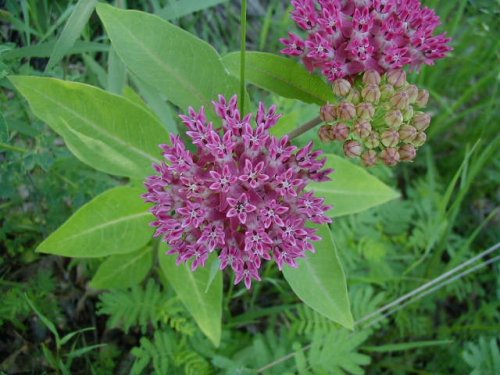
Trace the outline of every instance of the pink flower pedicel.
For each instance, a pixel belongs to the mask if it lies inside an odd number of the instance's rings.
[[[305,190],[308,181],[327,181],[332,170],[323,169],[326,161],[317,159],[323,152],[312,150],[312,143],[299,150],[290,144],[286,136],[280,139],[270,135],[269,129],[276,124],[280,116],[273,105],[267,112],[261,102],[253,127],[251,123],[252,113],[242,118],[239,112],[236,95],[229,102],[221,95],[218,102],[214,102],[215,112],[222,121],[223,127],[219,129],[207,121],[203,107],[198,113],[190,107],[188,115],[180,115],[181,119],[188,128],[187,134],[198,148],[195,153],[188,151],[179,136],[171,136],[171,145],[161,145],[166,162],[154,165],[157,174],[149,177],[145,184],[148,190],[144,197],[146,201],[155,204],[151,210],[157,220],[151,224],[157,228],[155,236],[161,236],[172,247],[168,254],[178,254],[178,264],[192,259],[192,270],[204,265],[210,253],[218,252],[221,270],[230,265],[236,275],[235,284],[243,280],[247,288],[251,287],[252,279],[260,280],[259,271],[263,260],[275,260],[281,270],[284,264],[297,266],[296,259],[304,256],[306,250],[315,251],[310,242],[319,240],[315,229],[307,227],[308,222],[319,224],[332,222],[324,213],[331,208],[324,204],[324,200]]]
[[[440,24],[440,20],[433,10],[422,6],[419,0],[292,0],[293,10],[292,17],[299,27],[309,35],[305,40],[293,33],[289,33],[289,37],[280,40],[286,47],[281,53],[292,56],[300,56],[309,70],[319,69],[331,81],[345,77],[350,77],[362,72],[373,70],[383,73],[409,65],[413,70],[423,64],[432,65],[435,60],[445,57],[452,49],[448,44],[451,39],[444,34],[433,36],[435,29]]]

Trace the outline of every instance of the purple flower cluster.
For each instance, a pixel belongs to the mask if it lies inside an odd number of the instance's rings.
[[[146,201],[155,204],[151,210],[157,220],[151,224],[157,228],[155,236],[161,236],[172,247],[168,254],[178,254],[177,263],[192,260],[192,270],[204,265],[210,253],[218,252],[221,270],[230,265],[236,275],[235,284],[243,280],[247,288],[251,287],[252,279],[260,280],[259,270],[264,260],[275,260],[281,270],[284,264],[296,266],[296,259],[304,256],[305,251],[315,251],[310,241],[320,240],[315,229],[305,226],[310,222],[319,224],[332,222],[324,213],[331,208],[324,204],[324,200],[304,190],[309,181],[327,181],[332,169],[323,169],[326,161],[317,159],[323,152],[312,150],[312,143],[301,149],[291,145],[287,136],[280,139],[270,135],[269,130],[281,118],[274,105],[267,111],[261,102],[255,121],[256,127],[252,126],[252,114],[242,117],[238,109],[238,103],[236,95],[229,102],[221,95],[218,102],[213,102],[216,114],[222,121],[222,127],[218,129],[207,120],[203,107],[198,113],[190,107],[188,115],[179,116],[188,128],[187,134],[197,148],[195,154],[189,151],[179,136],[171,136],[171,145],[161,145],[166,162],[154,165],[157,174],[149,177],[145,184],[148,190],[144,197]]]
[[[391,69],[400,69],[407,65],[414,69],[424,64],[431,65],[438,59],[445,57],[452,48],[447,44],[452,40],[444,34],[434,36],[433,33],[441,21],[432,9],[421,6],[420,0],[292,0],[293,10],[292,17],[299,27],[309,33],[306,40],[293,33],[289,33],[289,38],[280,40],[287,47],[280,52],[293,56],[301,56],[306,66],[312,71],[317,68],[331,81],[345,77],[349,77],[365,71],[375,70],[382,74]]]

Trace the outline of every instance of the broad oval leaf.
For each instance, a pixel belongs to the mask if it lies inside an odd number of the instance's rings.
[[[326,203],[334,206],[328,213],[331,217],[336,217],[360,212],[389,201],[398,198],[399,194],[362,168],[357,166],[341,157],[332,154],[328,154],[325,168],[332,168],[336,171],[331,175],[332,180],[327,182],[311,183],[307,186],[307,189],[315,192],[318,197],[325,198]]]
[[[331,320],[340,324],[347,328],[352,329],[354,324],[348,297],[345,275],[337,253],[335,245],[333,241],[330,228],[326,225],[316,226],[318,230],[317,234],[322,237],[321,241],[315,244],[316,253],[308,253],[306,257],[297,261],[299,267],[295,268],[288,266],[284,267],[283,271],[285,278],[298,297],[306,304],[313,309]]]
[[[322,105],[328,102],[334,102],[335,100],[331,87],[318,76],[312,74],[301,64],[291,59],[269,53],[257,52],[246,52],[246,67],[245,71],[247,80],[258,87],[265,89],[287,98],[297,99],[304,102]],[[240,62],[240,52],[234,52],[224,56],[222,60],[227,69],[236,76],[239,76]]]
[[[239,92],[239,81],[227,73],[215,49],[207,43],[182,29],[158,17],[144,12],[129,10],[123,10],[101,3],[97,7],[97,12],[105,27],[107,33],[115,50],[132,73],[136,75],[143,81],[163,94],[173,103],[185,111],[191,106],[197,109],[202,106],[206,107],[208,117],[214,121],[215,117],[211,103],[220,94],[230,97]]]
[[[210,340],[215,346],[219,346],[221,337],[222,301],[222,273],[219,271],[211,282],[211,264],[217,259],[213,256],[209,257],[206,266],[198,268],[196,271],[191,271],[189,264],[176,265],[176,256],[165,254],[167,247],[163,242],[159,248],[159,261],[161,269],[168,281],[174,289],[177,295],[190,313],[202,331]]]
[[[101,194],[82,207],[58,229],[39,245],[36,251],[71,257],[101,257],[109,255],[129,253],[143,247],[152,238],[153,230],[149,225],[154,217],[148,211],[148,207],[142,200],[140,196],[143,191],[137,188],[125,187],[117,187]]]
[[[34,114],[48,124],[55,131],[63,137],[69,149],[82,161],[98,170],[120,176],[143,178],[151,171],[151,164],[158,161],[160,154],[158,143],[168,142],[168,133],[151,113],[127,99],[104,91],[95,87],[79,83],[68,82],[51,78],[20,76],[13,76],[9,78],[22,95],[27,99]]]
[[[95,289],[127,288],[139,284],[144,278],[152,267],[153,261],[153,251],[149,245],[139,251],[126,254],[119,254],[113,255],[106,259],[99,267],[96,273],[90,282],[90,286]]]

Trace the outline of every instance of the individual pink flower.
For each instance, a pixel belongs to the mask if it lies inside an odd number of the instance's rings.
[[[433,36],[436,27],[440,25],[440,20],[433,10],[422,6],[419,0],[292,0],[292,18],[308,37],[303,38],[297,34],[289,33],[289,37],[280,39],[286,48],[281,51],[285,55],[301,57],[307,68],[312,71],[318,69],[331,81],[370,70],[375,70],[382,74],[391,69],[398,69],[408,65],[413,69],[417,69],[423,64],[432,65],[438,59],[445,57],[452,49],[449,45],[451,39],[444,34]]]
[[[331,207],[325,204],[324,199],[304,190],[310,181],[326,181],[332,170],[324,169],[325,161],[320,159],[322,151],[314,151],[312,143],[301,149],[291,145],[287,137],[275,138],[268,131],[281,117],[273,106],[267,110],[261,103],[254,122],[251,114],[241,117],[236,96],[228,100],[221,96],[214,104],[216,114],[221,120],[221,128],[208,122],[203,108],[198,112],[190,108],[187,115],[180,116],[188,129],[186,133],[192,140],[197,149],[194,153],[187,149],[179,136],[171,136],[171,144],[161,145],[165,161],[154,165],[155,174],[146,180],[147,193],[143,195],[145,201],[155,204],[150,210],[157,219],[151,224],[157,229],[155,235],[163,238],[170,246],[169,254],[177,254],[177,263],[191,261],[191,268],[203,267],[211,253],[218,253],[221,270],[230,267],[235,273],[235,283],[244,282],[247,288],[251,287],[252,280],[260,280],[259,270],[264,261],[276,261],[280,270],[286,264],[297,267],[296,259],[304,257],[306,251],[315,251],[311,242],[320,239],[313,228],[307,227],[311,223],[321,224],[332,222],[325,214]]]

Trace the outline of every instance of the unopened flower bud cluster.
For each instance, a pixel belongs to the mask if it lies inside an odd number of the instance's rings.
[[[403,161],[408,162],[415,158],[418,148],[424,144],[427,138],[425,131],[429,127],[431,119],[430,115],[422,111],[428,101],[429,93],[407,82],[405,72],[401,70],[392,70],[381,76],[377,71],[368,71],[352,83],[344,79],[337,79],[333,84],[334,93],[341,99],[338,104],[328,104],[321,108],[321,119],[327,124],[320,128],[319,135],[323,141],[339,141],[344,143],[343,149],[346,155],[351,158],[360,157],[366,166],[374,166],[380,159],[385,165],[393,166]]]

